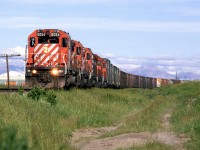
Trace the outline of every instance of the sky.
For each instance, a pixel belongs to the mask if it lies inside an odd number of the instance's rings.
[[[128,72],[135,68],[143,66],[159,68],[173,74],[183,71],[187,72],[200,73],[200,50],[199,46],[200,40],[200,0],[0,0],[0,54],[11,53],[20,53],[23,58],[27,41],[27,37],[36,29],[54,28],[63,30],[69,33],[73,39],[80,41],[86,47],[91,48],[93,52],[101,56],[111,59],[112,63],[121,69]],[[23,59],[13,58],[9,61],[14,65],[19,65],[23,66]],[[0,65],[5,63],[5,59],[0,59]]]

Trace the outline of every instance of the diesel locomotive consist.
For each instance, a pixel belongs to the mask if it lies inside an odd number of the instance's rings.
[[[26,51],[26,68],[25,81],[26,85],[31,87],[32,85],[41,86],[47,88],[67,88],[71,86],[86,87],[94,87],[127,88],[152,88],[157,87],[168,84],[179,83],[179,80],[174,80],[146,77],[131,74],[121,71],[118,67],[113,65],[109,59],[103,58],[93,53],[91,49],[84,47],[82,43],[78,41],[71,39],[70,35],[66,32],[61,30],[55,29],[39,29],[36,30],[28,36],[28,45]]]

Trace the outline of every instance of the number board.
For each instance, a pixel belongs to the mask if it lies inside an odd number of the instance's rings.
[[[51,32],[51,37],[59,37],[61,35],[57,32],[53,32],[52,34]],[[38,35],[36,36],[41,37],[45,37],[46,35],[46,33],[40,32],[36,34]],[[48,34],[47,33],[47,35],[48,35]]]
[[[45,33],[41,32],[37,33],[37,36],[40,37],[44,37],[45,35]]]
[[[61,35],[57,32],[54,32],[50,34],[52,35],[50,36],[55,37],[59,37]]]

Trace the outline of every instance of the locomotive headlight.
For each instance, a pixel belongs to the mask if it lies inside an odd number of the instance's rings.
[[[35,74],[37,73],[37,70],[32,70],[32,73]]]
[[[57,69],[53,69],[52,71],[52,75],[56,76],[57,74],[58,76],[58,70]]]

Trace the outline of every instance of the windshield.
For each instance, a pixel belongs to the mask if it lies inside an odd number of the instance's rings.
[[[101,61],[97,61],[97,66],[101,66]]]
[[[57,37],[50,37],[46,36],[44,37],[38,37],[38,43],[41,44],[54,44],[59,43],[59,38]]]
[[[87,60],[88,60],[92,59],[90,57],[90,55],[91,54],[87,53]]]

